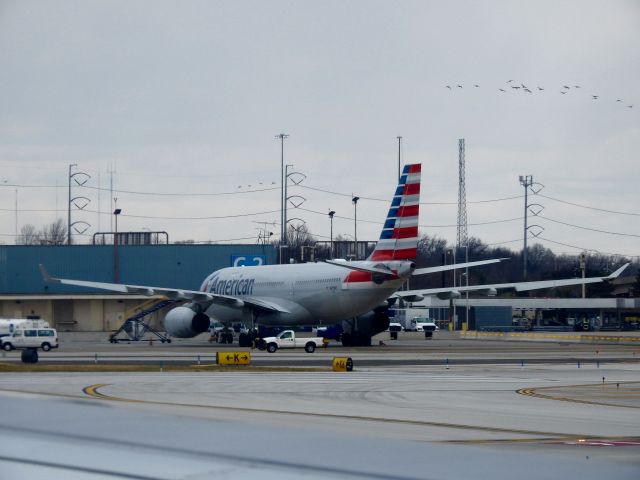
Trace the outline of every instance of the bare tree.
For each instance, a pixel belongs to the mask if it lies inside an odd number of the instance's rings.
[[[59,218],[54,222],[42,228],[40,234],[41,240],[41,244],[50,245],[62,245],[66,243],[67,239],[67,228],[63,220]]]
[[[40,232],[38,232],[35,226],[31,224],[26,224],[22,226],[22,227],[18,236],[16,240],[16,244],[23,245],[40,245]]]

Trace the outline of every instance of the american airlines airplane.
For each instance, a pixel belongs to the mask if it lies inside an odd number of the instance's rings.
[[[212,318],[228,325],[237,321],[251,326],[262,325],[294,326],[305,325],[331,325],[342,322],[343,332],[343,344],[347,346],[370,345],[372,336],[388,328],[390,322],[385,310],[399,297],[414,302],[426,295],[437,295],[443,298],[453,298],[465,290],[476,290],[491,295],[499,288],[518,288],[527,284],[509,284],[398,292],[410,276],[489,264],[501,261],[496,259],[417,269],[415,263],[417,253],[419,208],[421,177],[421,164],[405,165],[394,195],[378,242],[372,254],[364,261],[329,260],[323,263],[312,263],[222,268],[205,278],[199,291],[175,289],[52,278],[41,264],[41,271],[46,282],[109,290],[114,292],[164,296],[171,299],[188,300],[187,304],[173,308],[164,319],[165,330],[173,337],[190,338],[207,331]],[[564,285],[595,282],[614,277],[594,277],[596,278],[564,280]],[[551,282],[527,282],[535,285],[528,289],[552,287]]]

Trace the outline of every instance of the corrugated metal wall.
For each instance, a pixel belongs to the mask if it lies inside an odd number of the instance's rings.
[[[253,256],[264,256],[267,264],[274,264],[276,257],[275,249],[271,246],[253,245],[152,245],[148,246],[119,246],[119,283],[198,290],[205,276],[218,269],[231,266],[233,257],[245,256],[250,264]],[[48,285],[43,282],[38,265],[45,265],[51,276],[106,282],[114,282],[114,246],[75,245],[71,246],[0,246],[0,294],[89,293],[90,289],[58,285]]]

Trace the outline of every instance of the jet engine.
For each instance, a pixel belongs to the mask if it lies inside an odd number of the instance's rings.
[[[455,290],[450,291],[438,293],[436,295],[439,299],[444,300],[452,299],[456,299],[461,297],[461,293],[459,291]]]
[[[164,320],[164,325],[167,332],[172,336],[179,338],[191,338],[208,330],[210,325],[210,318],[205,314],[200,312],[196,312],[190,308],[182,306],[174,308],[167,313]]]

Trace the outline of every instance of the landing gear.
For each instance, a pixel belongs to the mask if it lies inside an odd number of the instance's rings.
[[[221,331],[218,335],[219,343],[225,344],[224,343],[232,344],[233,342],[233,332],[231,331]]]
[[[356,331],[356,332],[347,333],[343,333],[341,338],[343,346],[371,346],[371,335],[361,332]]]

